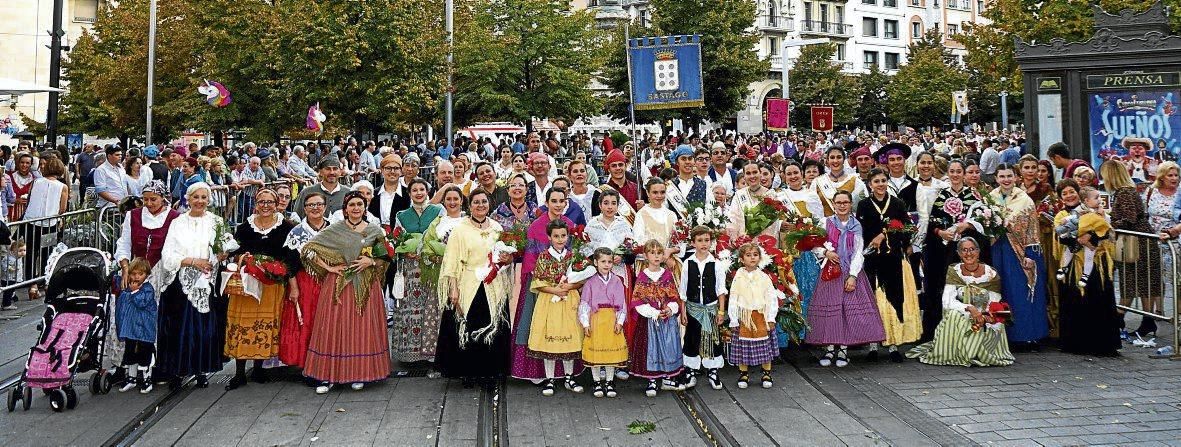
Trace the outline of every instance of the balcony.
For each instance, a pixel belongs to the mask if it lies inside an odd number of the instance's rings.
[[[778,71],[782,70],[783,66],[783,59],[782,55],[772,55],[768,57],[770,63],[770,67],[772,71]]]
[[[847,38],[851,36],[852,25],[834,22],[825,22],[809,20],[802,20],[801,34],[807,34]]]
[[[793,17],[788,15],[773,15],[763,14],[758,16],[756,23],[760,31],[767,32],[774,32],[785,33],[794,31],[795,29]]]

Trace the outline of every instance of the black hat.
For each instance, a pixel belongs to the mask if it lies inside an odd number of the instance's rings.
[[[319,162],[317,166],[317,170],[323,169],[329,167],[340,167],[340,163],[339,158],[335,155],[330,155],[322,158]]]
[[[873,154],[873,158],[879,163],[885,163],[887,159],[888,155],[896,151],[900,153],[905,158],[909,158],[912,151],[908,145],[898,142],[892,142],[882,146]]]

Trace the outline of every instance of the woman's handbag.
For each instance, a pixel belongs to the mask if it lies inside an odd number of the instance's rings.
[[[1140,244],[1135,236],[1115,233],[1114,236],[1114,252],[1111,254],[1113,261],[1121,263],[1132,263],[1140,261]]]

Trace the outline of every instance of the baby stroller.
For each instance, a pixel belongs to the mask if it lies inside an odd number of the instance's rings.
[[[90,385],[91,394],[104,394],[110,390],[111,375],[101,368],[104,354],[103,343],[106,334],[108,318],[107,308],[110,287],[108,278],[110,263],[105,253],[93,248],[79,247],[55,251],[46,267],[48,282],[45,310],[37,343],[32,347],[21,379],[8,395],[8,411],[13,411],[19,401],[27,411],[32,404],[32,388],[40,388],[50,399],[51,408],[57,412],[74,408],[77,403],[77,394],[71,383],[77,373],[96,370]]]

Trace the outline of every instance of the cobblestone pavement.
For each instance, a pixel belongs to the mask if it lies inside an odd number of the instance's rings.
[[[149,395],[122,392],[96,397],[82,390],[77,410],[54,414],[38,393],[30,411],[0,412],[0,446],[33,446],[130,444],[147,446],[270,445],[333,446],[379,445],[434,446],[492,445],[533,446],[804,446],[1181,445],[1181,362],[1147,359],[1148,350],[1127,346],[1120,358],[1090,358],[1063,354],[1046,345],[1040,353],[1018,353],[1015,366],[1000,368],[933,367],[910,360],[902,364],[863,362],[863,351],[851,351],[852,363],[848,368],[819,368],[811,351],[791,350],[775,369],[775,388],[737,389],[733,369],[724,370],[725,389],[712,391],[706,384],[684,393],[662,392],[655,398],[643,397],[641,381],[619,382],[620,398],[598,399],[561,390],[546,398],[531,384],[512,380],[497,389],[463,388],[459,382],[425,378],[417,370],[355,392],[343,387],[321,396],[292,376],[227,392],[223,388],[228,370],[218,375],[209,389],[187,387],[171,394],[162,386]],[[19,372],[35,332],[39,304],[22,302],[16,318],[0,322],[0,380]],[[629,435],[627,426],[636,420],[655,423],[655,432]],[[77,384],[84,389],[88,374]]]

